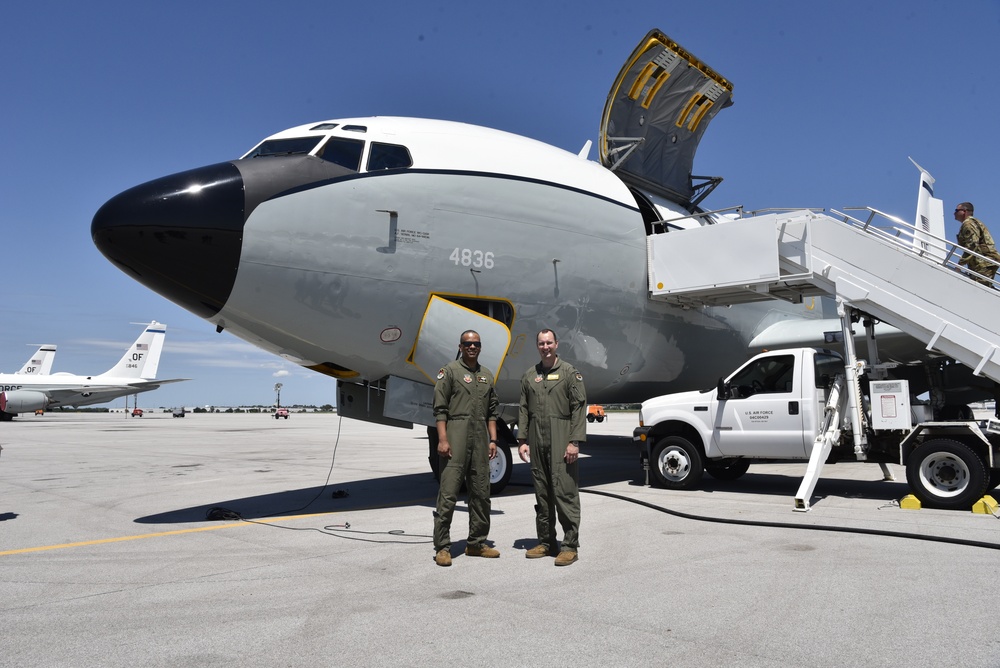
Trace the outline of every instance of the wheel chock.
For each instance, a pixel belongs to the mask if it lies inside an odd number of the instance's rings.
[[[899,502],[900,509],[911,509],[918,510],[922,508],[920,500],[910,493],[904,497]]]
[[[985,495],[972,506],[972,513],[995,515],[998,509],[998,503],[996,499],[989,495]]]

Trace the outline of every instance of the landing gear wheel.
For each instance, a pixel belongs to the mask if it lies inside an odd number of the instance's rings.
[[[435,481],[440,482],[440,456],[437,449],[439,441],[436,427],[427,427],[427,431],[429,444],[429,456],[428,458],[431,471]]]
[[[497,456],[489,462],[490,476],[491,496],[499,494],[508,484],[512,474],[513,464],[513,458],[510,447],[505,444],[501,443],[497,445]]]
[[[678,436],[667,436],[656,443],[651,453],[650,466],[653,481],[655,485],[671,489],[691,489],[698,485],[704,474],[703,460],[697,447],[685,438]]]
[[[705,468],[707,473],[714,478],[718,480],[729,481],[735,480],[743,476],[747,471],[750,465],[748,461],[743,459],[738,459],[727,464],[707,464]]]
[[[933,439],[922,444],[911,453],[906,468],[907,483],[913,493],[925,506],[946,509],[968,509],[985,494],[989,478],[983,461],[973,450],[963,443],[949,439]]]

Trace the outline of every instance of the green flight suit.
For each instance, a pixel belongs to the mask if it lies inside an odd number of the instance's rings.
[[[536,529],[539,543],[554,551],[556,544],[556,515],[563,529],[562,550],[578,551],[580,514],[578,460],[568,465],[564,458],[569,441],[585,442],[586,438],[586,394],[582,375],[569,363],[558,358],[552,368],[546,372],[540,363],[526,372],[521,381],[518,438],[527,440],[536,498]]]
[[[1000,263],[1000,256],[995,247],[994,241],[989,231],[983,223],[972,216],[968,216],[962,223],[957,236],[958,244],[965,248]],[[959,265],[965,265],[972,271],[986,277],[972,276],[973,280],[992,287],[992,281],[997,271],[997,265],[965,252],[959,260]]]
[[[448,441],[452,451],[451,459],[440,459],[440,483],[434,523],[434,550],[451,549],[450,528],[458,495],[463,481],[467,483],[469,515],[468,546],[484,546],[490,526],[489,435],[486,422],[496,420],[499,403],[494,390],[494,377],[490,370],[480,365],[475,369],[469,369],[460,359],[450,363],[439,371],[434,391],[433,410],[437,422],[445,421]]]

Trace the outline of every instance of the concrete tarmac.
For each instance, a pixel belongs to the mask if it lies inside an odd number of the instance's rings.
[[[524,551],[535,544],[532,494],[527,464],[516,463],[511,486],[493,499],[491,539],[503,555],[493,560],[461,556],[468,525],[463,500],[452,526],[454,565],[444,569],[433,564],[432,517],[437,488],[428,470],[425,431],[383,427],[327,415],[293,414],[286,422],[263,415],[76,415],[55,413],[0,425],[0,666],[590,666],[1000,666],[1000,644],[992,617],[1000,591],[995,570],[1000,562],[1000,526],[992,515],[932,510],[901,510],[894,502],[907,493],[902,467],[893,467],[899,482],[882,482],[878,465],[840,464],[826,468],[808,514],[793,513],[791,503],[805,466],[756,466],[736,482],[705,481],[698,491],[676,492],[643,486],[637,450],[630,439],[638,415],[611,413],[608,423],[591,425],[580,468],[583,488],[580,562],[556,569],[552,559],[525,560]]]

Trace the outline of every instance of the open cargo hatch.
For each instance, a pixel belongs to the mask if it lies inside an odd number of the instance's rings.
[[[619,73],[609,94],[603,113],[599,143],[600,158],[603,165],[616,172],[626,184],[658,195],[686,206],[697,205],[722,178],[692,176],[693,159],[699,143],[711,119],[722,109],[732,104],[732,84],[661,32],[654,29],[648,33],[633,52]]]

